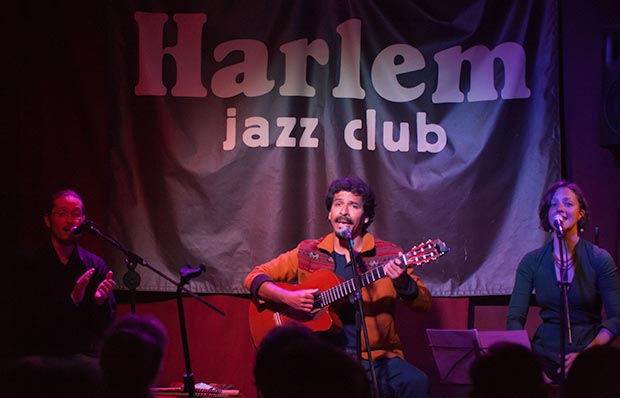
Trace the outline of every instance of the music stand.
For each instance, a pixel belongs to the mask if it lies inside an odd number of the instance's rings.
[[[519,344],[531,349],[529,338],[525,330],[501,331],[479,331],[475,329],[426,329],[427,334],[432,352],[442,383],[466,385],[470,385],[469,369],[476,358],[485,353],[488,348],[496,343],[507,342]]]
[[[526,330],[502,330],[500,331],[478,331],[478,341],[483,355],[493,344],[500,343],[512,343],[521,345],[531,351],[531,342]]]
[[[469,373],[469,369],[474,360],[480,355],[480,348],[478,342],[478,335],[475,329],[458,330],[450,329],[426,329],[427,334],[432,352],[440,377],[441,383],[460,384],[470,384]]]

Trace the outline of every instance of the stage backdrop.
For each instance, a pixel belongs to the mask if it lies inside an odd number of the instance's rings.
[[[323,196],[332,178],[356,174],[372,184],[379,206],[370,231],[407,249],[431,237],[445,240],[451,253],[417,271],[435,296],[494,295],[511,293],[516,266],[522,255],[542,244],[547,236],[538,226],[537,204],[546,186],[560,176],[560,149],[558,71],[558,13],[556,1],[332,1],[236,1],[109,1],[107,8],[107,94],[110,107],[110,187],[106,220],[100,220],[108,232],[167,276],[177,279],[181,266],[204,264],[208,271],[190,283],[193,291],[211,293],[247,293],[241,282],[252,267],[294,247],[301,240],[330,232]],[[141,290],[174,290],[175,286],[141,267]],[[121,276],[125,266],[112,260]],[[112,247],[106,256],[119,256]]]

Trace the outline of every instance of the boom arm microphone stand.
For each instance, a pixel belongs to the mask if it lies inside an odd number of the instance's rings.
[[[94,222],[88,220],[84,222],[84,229],[94,234],[99,236],[116,248],[125,254],[127,264],[141,265],[149,269],[164,279],[178,287],[179,283],[164,274],[149,264],[145,259],[130,251],[115,239],[101,230]],[[188,289],[183,286],[182,291],[196,299],[224,317],[225,313]]]
[[[198,268],[191,268],[187,265],[180,271],[181,279],[178,283],[161,272],[149,264],[145,259],[130,251],[117,240],[101,230],[98,225],[88,219],[82,225],[84,229],[100,237],[125,254],[129,270],[123,279],[124,283],[128,284],[128,288],[133,289],[131,298],[132,302],[131,304],[132,312],[135,312],[135,288],[140,284],[140,275],[134,270],[138,264],[145,267],[176,286],[178,311],[183,347],[186,371],[184,378],[184,389],[189,398],[195,398],[195,388],[194,379],[191,366],[182,297],[182,293],[188,294],[224,317],[225,313],[199,296],[187,289],[185,286],[191,279],[198,276],[205,271],[205,266],[201,264]]]
[[[355,290],[353,294],[354,300],[356,304],[356,325],[357,347],[356,351],[359,359],[361,361],[360,335],[361,335],[360,325],[363,332],[367,355],[372,378],[373,390],[373,398],[380,398],[377,379],[370,347],[367,327],[363,311],[362,295],[361,291],[362,283],[361,285],[360,275],[358,271],[359,267],[357,263],[356,253],[354,249],[354,242],[351,237],[347,237],[348,246],[353,272],[353,278]]]

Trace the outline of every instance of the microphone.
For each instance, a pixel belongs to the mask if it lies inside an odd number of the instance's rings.
[[[343,227],[338,231],[336,232],[336,236],[341,239],[353,240],[352,239],[352,237],[350,229],[347,227]]]
[[[557,229],[559,236],[563,236],[564,235],[563,228],[563,223],[562,216],[558,214],[556,214],[553,218],[553,224],[556,229]]]
[[[89,230],[91,225],[92,225],[92,221],[88,220],[83,221],[80,225],[72,227],[71,230],[72,235],[80,235],[84,229],[85,229]]]

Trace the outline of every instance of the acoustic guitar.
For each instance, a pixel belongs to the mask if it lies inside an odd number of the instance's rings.
[[[282,283],[278,282],[277,285],[287,290],[318,289],[314,297],[313,309],[311,313],[295,310],[283,304],[271,303],[264,303],[258,304],[254,301],[250,304],[249,313],[250,331],[254,344],[258,346],[267,333],[276,326],[280,326],[290,323],[301,323],[316,332],[322,332],[341,327],[340,321],[330,305],[356,291],[353,278],[344,281],[332,271],[326,270],[316,270],[303,283],[297,284]],[[433,239],[413,247],[400,257],[403,269],[410,266],[421,266],[437,259],[449,251],[445,243],[438,239]],[[378,266],[360,275],[361,288],[387,276],[384,266]]]

